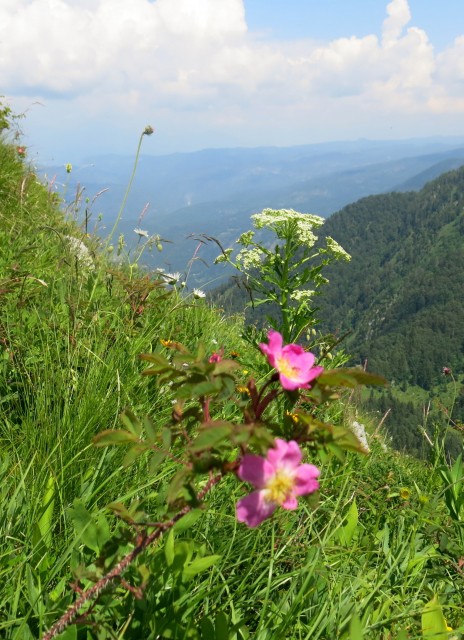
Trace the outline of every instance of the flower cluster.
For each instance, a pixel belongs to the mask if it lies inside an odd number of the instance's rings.
[[[74,255],[76,260],[80,267],[91,270],[95,269],[95,265],[88,248],[80,239],[73,236],[65,235],[62,237],[68,242],[70,250]]]
[[[356,421],[353,421],[351,427],[352,431],[358,440],[361,447],[365,453],[369,453],[370,450],[367,438],[365,427],[364,425]]]
[[[243,456],[238,471],[239,478],[253,485],[256,490],[240,500],[236,506],[237,519],[251,527],[256,527],[265,519],[271,516],[278,506],[288,510],[297,509],[297,498],[317,491],[319,487],[317,479],[320,474],[319,469],[313,465],[301,463],[302,453],[296,441],[292,440],[288,442],[276,437],[273,448],[268,450],[266,457],[249,454]],[[267,357],[270,364],[277,370],[282,388],[291,391],[301,388],[308,388],[313,380],[322,373],[323,367],[314,366],[315,356],[311,353],[305,352],[301,346],[294,344],[283,345],[282,334],[271,329],[268,334],[268,344],[262,343],[258,346]]]
[[[351,255],[344,250],[339,243],[329,236],[327,236],[326,239],[327,250],[338,260],[351,261]]]
[[[296,290],[291,293],[290,296],[291,299],[297,302],[304,303],[310,302],[316,292],[313,290]]]
[[[311,247],[315,244],[317,238],[314,233],[314,229],[322,226],[324,220],[322,217],[311,214],[306,214],[297,212],[291,209],[290,210],[284,209],[280,210],[264,209],[261,213],[252,215],[253,222],[256,229],[269,228],[274,231],[279,238],[284,237],[286,225],[291,224],[295,225],[299,241],[306,246]]]
[[[243,249],[237,254],[236,259],[237,263],[241,265],[241,266],[245,271],[250,269],[259,267],[261,265],[264,254],[262,250],[258,247],[254,246],[253,248],[249,249]]]
[[[233,251],[232,247],[224,250],[225,251],[215,258],[214,263],[215,264],[226,262],[229,260]]]

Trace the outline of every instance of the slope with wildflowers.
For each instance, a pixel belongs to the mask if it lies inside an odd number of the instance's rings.
[[[26,150],[7,128],[0,143],[0,236],[4,250],[0,255],[0,458],[1,540],[0,636],[11,640],[48,639],[180,638],[246,640],[250,638],[380,638],[459,638],[462,631],[462,527],[464,496],[461,459],[447,461],[438,439],[430,445],[430,463],[421,463],[389,450],[374,420],[355,405],[356,388],[383,383],[379,377],[343,366],[344,357],[313,333],[314,314],[303,320],[311,298],[294,294],[323,285],[321,262],[308,267],[307,279],[292,290],[295,274],[291,271],[270,290],[287,320],[260,333],[244,335],[243,317],[227,317],[200,294],[190,293],[182,277],[159,270],[148,273],[110,258],[114,253],[85,232],[35,176]],[[280,211],[270,222],[278,233],[262,263],[267,270],[291,257],[290,246],[302,239],[284,234],[299,233],[294,215]],[[85,266],[68,237],[83,242],[93,263]],[[368,447],[354,434],[353,423],[364,424]],[[322,261],[338,249],[328,243]],[[310,330],[315,347],[300,339]]]

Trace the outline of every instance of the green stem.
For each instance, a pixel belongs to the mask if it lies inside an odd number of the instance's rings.
[[[117,217],[112,229],[106,241],[105,247],[108,247],[120,221],[127,202],[127,201],[135,175],[138,163],[142,142],[144,135],[148,135],[147,134],[145,129],[140,136],[132,171]]]
[[[285,342],[291,342],[291,332],[289,324],[289,310],[288,299],[289,291],[288,293],[289,271],[289,261],[291,253],[291,247],[289,246],[291,242],[287,237],[285,247],[285,255],[282,267],[282,274],[280,280],[281,297],[280,306],[282,317],[282,332]]]

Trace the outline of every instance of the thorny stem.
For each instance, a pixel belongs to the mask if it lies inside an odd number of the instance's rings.
[[[263,398],[264,393],[269,385],[273,383],[278,378],[278,374],[274,373],[270,379],[264,384],[256,399],[256,400],[253,404],[253,409],[255,414],[255,418],[259,420],[262,414],[268,405],[281,391],[276,390],[272,390],[268,395]]]
[[[211,398],[207,397],[203,398],[202,405],[203,403],[203,408],[204,422],[207,423],[211,421],[210,410],[210,404]]]
[[[77,600],[43,636],[41,640],[51,640],[61,633],[79,617],[79,611],[85,603],[91,600],[96,600],[103,590],[125,571],[130,564],[135,560],[140,553],[154,542],[160,538],[162,534],[174,526],[175,523],[192,510],[193,506],[187,505],[167,522],[156,523],[156,529],[150,535],[143,537],[134,549],[129,553],[110,571],[91,587],[82,593]],[[222,473],[215,476],[211,476],[204,488],[198,493],[198,500],[202,500],[205,496],[222,478]]]

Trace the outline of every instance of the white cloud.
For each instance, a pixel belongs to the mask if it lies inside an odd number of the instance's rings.
[[[341,128],[348,123],[357,124],[360,136],[368,114],[377,119],[383,114],[425,114],[456,113],[464,108],[464,36],[451,43],[447,50],[437,56],[425,31],[413,25],[408,0],[393,0],[387,4],[381,38],[374,34],[341,38],[322,44],[307,40],[292,42],[269,41],[248,31],[242,0],[2,0],[0,8],[0,88],[11,96],[27,96],[69,105],[69,113],[87,114],[90,119],[102,114],[117,120],[116,113],[136,115],[153,113],[159,121],[176,122],[179,132],[187,132],[196,127],[199,132],[224,130],[228,125],[237,132],[247,124],[249,131],[263,132],[278,123],[283,133],[318,118]]]
[[[169,83],[183,82],[191,69],[197,67],[200,61],[204,63],[215,48],[240,38],[246,31],[242,0],[221,0],[220,4],[212,0],[159,0],[151,3],[146,0],[94,0],[96,2],[63,0],[17,0],[0,6],[0,85],[11,90],[19,85],[25,90],[71,94],[77,94],[95,88],[109,86],[127,88],[127,83],[138,85],[149,68],[149,79]]]
[[[382,37],[383,45],[386,47],[394,45],[401,35],[405,26],[411,21],[411,14],[407,0],[392,0],[387,6],[386,10],[388,16],[384,21],[382,31]]]

